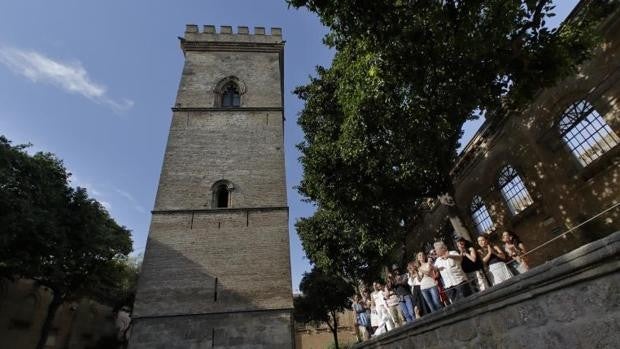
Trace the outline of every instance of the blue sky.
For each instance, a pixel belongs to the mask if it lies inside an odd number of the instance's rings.
[[[16,143],[33,143],[33,149],[53,152],[58,155],[73,174],[72,184],[86,187],[91,195],[103,203],[117,221],[132,230],[136,254],[143,252],[165,147],[173,103],[183,63],[177,36],[181,36],[187,23],[216,25],[282,27],[286,42],[285,59],[286,166],[290,219],[291,253],[293,288],[297,289],[302,273],[310,268],[294,228],[295,219],[312,214],[312,206],[303,202],[293,188],[301,177],[301,168],[297,160],[299,155],[294,145],[303,139],[295,120],[303,104],[290,92],[296,86],[306,83],[317,65],[329,65],[333,53],[320,42],[326,31],[315,15],[303,10],[288,9],[284,0],[239,0],[217,1],[181,0],[177,1],[127,0],[88,1],[80,0],[3,0],[0,4],[0,133]],[[559,0],[558,15],[550,24],[555,25],[573,8],[578,0]],[[483,120],[466,124],[463,144],[471,137]]]

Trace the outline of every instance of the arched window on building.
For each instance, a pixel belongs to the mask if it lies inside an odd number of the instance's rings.
[[[233,185],[228,181],[224,180],[220,180],[213,185],[212,190],[213,195],[212,202],[212,208],[227,208],[231,207],[232,198],[231,197],[231,193],[233,189]]]
[[[512,215],[516,215],[533,203],[533,201],[525,185],[517,171],[511,165],[506,165],[500,170],[498,182],[502,196],[503,196]]]
[[[235,83],[231,81],[231,82],[227,83],[222,90],[221,99],[222,97],[221,104],[222,107],[240,107],[240,92],[238,87]]]
[[[616,146],[620,141],[619,137],[610,127],[605,120],[594,108],[591,104],[584,100],[582,100],[573,104],[565,111],[560,120],[558,125],[561,136],[566,144],[582,166],[586,166]]]
[[[483,201],[481,197],[476,195],[472,200],[471,209],[472,218],[474,222],[476,229],[479,234],[483,234],[488,232],[493,229],[494,224]]]

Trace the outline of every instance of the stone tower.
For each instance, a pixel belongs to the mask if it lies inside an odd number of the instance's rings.
[[[281,29],[272,27],[270,33],[257,26],[252,35],[247,27],[239,27],[236,33],[229,27],[204,26],[202,31],[195,25],[188,25],[184,37],[180,39],[185,61],[173,114],[134,310],[130,348],[293,348],[292,301],[283,139],[283,42]]]

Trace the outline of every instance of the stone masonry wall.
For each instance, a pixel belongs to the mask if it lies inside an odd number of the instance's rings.
[[[155,210],[186,209],[203,209],[211,207],[212,194],[211,190],[216,181],[224,179],[230,181],[234,186],[230,203],[234,208],[251,207],[282,207],[287,205],[286,200],[283,141],[282,112],[272,111],[247,111],[239,109],[231,111],[174,112],[155,206]]]
[[[580,164],[563,141],[557,124],[562,115],[570,105],[580,100],[585,100],[592,104],[616,135],[620,135],[620,41],[620,12],[615,11],[601,27],[602,42],[592,58],[581,66],[577,74],[560,82],[554,87],[542,90],[530,106],[523,112],[509,117],[497,134],[487,140],[486,149],[472,168],[465,172],[455,181],[457,205],[466,213],[474,194],[480,195],[485,202],[499,234],[507,228],[516,232],[529,249],[539,245],[616,203],[620,197],[620,187],[617,182],[620,175],[620,147],[616,147],[585,167]],[[620,210],[615,210],[597,220],[593,224],[582,227],[578,232],[559,242],[530,255],[530,264],[536,265],[617,230],[619,226]],[[498,170],[506,164],[510,164],[518,171],[534,201],[532,206],[516,215],[510,215],[497,183]],[[471,217],[467,215],[465,220],[473,228]]]
[[[462,220],[474,240],[478,235],[472,218],[471,205],[474,196],[480,196],[484,202],[494,225],[488,235],[497,242],[503,230],[513,230],[530,250],[617,203],[620,197],[620,144],[585,167],[581,165],[563,140],[558,123],[566,109],[575,102],[585,100],[592,104],[616,135],[620,136],[620,12],[616,9],[599,28],[602,40],[592,58],[581,65],[577,74],[558,82],[555,86],[541,90],[525,110],[486,122],[461,154],[453,171],[454,199]],[[533,252],[529,257],[530,266],[535,266],[615,231],[620,227],[620,209],[615,209],[553,244]],[[532,205],[516,214],[510,212],[498,185],[499,170],[509,164],[518,172],[533,201]],[[446,220],[446,210],[437,209],[424,217],[424,224],[417,226],[409,237],[408,257],[414,255],[418,246],[427,241],[431,241]]]
[[[282,309],[291,308],[290,262],[288,256],[288,211],[284,209],[271,210],[213,210],[204,212],[159,214],[153,216],[148,243],[148,251],[144,261],[148,268],[143,268],[139,282],[139,290],[133,316],[164,316],[213,312],[258,310],[263,309]]]
[[[53,296],[51,290],[37,284],[34,280],[26,279],[20,279],[12,281],[0,278],[0,348],[7,349],[35,348],[39,339],[48,308]],[[57,310],[48,337],[45,349],[78,349],[100,347],[105,344],[108,349],[116,349],[114,343],[118,334],[112,307],[88,299],[83,299],[64,302]]]
[[[195,315],[154,319],[141,319],[137,320],[130,339],[130,348],[135,349],[175,349],[230,348],[275,349],[289,349],[293,347],[292,327],[290,311],[267,311],[261,312],[230,313]]]
[[[206,54],[202,52],[191,52],[186,52],[186,59],[181,82],[175,106],[180,107],[214,107],[215,101],[214,91],[217,84],[223,79],[230,76],[234,76],[240,79],[247,92],[241,96],[241,107],[281,107],[279,55],[277,52],[210,52]]]
[[[272,28],[270,36],[260,27],[251,35],[247,27],[239,27],[237,34],[229,26],[221,27],[219,32],[212,26],[204,26],[202,33],[196,25],[188,25],[181,42],[185,63],[173,112],[170,130],[133,313],[134,324],[130,348],[293,348],[292,299],[288,230],[288,213],[284,165],[282,83],[284,41],[279,28]],[[233,83],[240,96],[240,106],[222,107],[221,98],[227,83]],[[228,206],[215,208],[214,190],[223,182],[229,191]]]
[[[513,278],[491,289],[474,295],[406,326],[399,328],[377,338],[355,346],[356,349],[387,348],[528,348],[562,349],[567,348],[620,348],[620,231],[606,238],[596,241]]]

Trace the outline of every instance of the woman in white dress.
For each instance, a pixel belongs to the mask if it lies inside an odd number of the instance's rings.
[[[372,301],[376,312],[377,322],[377,327],[374,333],[374,337],[393,329],[395,326],[394,322],[391,317],[389,312],[387,303],[384,297],[384,289],[383,285],[379,282],[374,282],[373,287],[375,291],[371,295]]]
[[[477,240],[481,248],[480,255],[483,256],[483,262],[488,265],[492,285],[496,285],[512,277],[512,274],[505,263],[506,257],[504,252],[496,245],[490,243],[486,236],[480,235]]]

